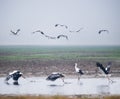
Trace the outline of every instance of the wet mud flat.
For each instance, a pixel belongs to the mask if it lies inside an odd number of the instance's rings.
[[[21,78],[20,77],[19,85],[13,85],[13,83],[12,78],[9,82],[9,85],[4,82],[5,77],[1,77],[0,80],[0,95],[46,95],[44,96],[49,95],[51,96],[56,95],[65,95],[69,96],[76,95],[99,95],[120,95],[120,87],[119,89],[120,83],[120,78],[116,77],[115,77],[111,79],[115,82],[110,84],[106,78],[82,78],[79,83],[78,80],[75,78],[67,78],[65,79],[65,83],[63,83],[61,79],[59,79],[53,82],[49,81],[48,80],[47,82],[45,77],[30,77],[25,79]]]

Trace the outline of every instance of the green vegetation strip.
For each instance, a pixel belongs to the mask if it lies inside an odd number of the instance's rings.
[[[115,46],[109,47],[78,47],[80,46],[76,47],[71,46],[73,47],[68,46],[70,47],[49,47],[33,46],[11,46],[13,47],[9,46],[3,46],[1,47],[0,45],[0,60],[11,60],[11,61],[31,59],[47,59],[51,60],[70,59],[74,60],[79,59],[107,59],[120,60],[120,47],[113,47]]]

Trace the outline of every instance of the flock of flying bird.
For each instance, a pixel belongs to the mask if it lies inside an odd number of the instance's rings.
[[[68,41],[68,36],[63,34],[61,34],[55,37],[47,35],[47,34],[40,30],[35,30],[37,31],[32,32],[33,34],[37,33],[37,32],[41,34],[45,37],[49,39],[60,39],[62,36],[62,38],[66,38]],[[66,29],[69,29],[68,26],[60,24],[56,24],[53,26],[58,27],[62,27]],[[69,30],[70,33],[77,33],[81,31],[82,30],[84,29],[82,28],[81,28],[77,30]],[[14,35],[18,35],[18,34],[20,31],[20,29],[16,29],[18,30],[15,32],[11,30],[10,32]],[[99,34],[103,33],[104,32],[109,33],[109,31],[104,29],[103,30],[99,30],[98,33]]]
[[[5,80],[6,84],[9,84],[8,81],[10,78],[13,78],[14,82],[13,83],[14,85],[18,85],[19,83],[18,84],[18,79],[22,76],[24,78],[25,78],[19,70],[14,70],[13,72],[9,73],[9,74],[6,78]],[[111,62],[108,63],[106,67],[104,67],[101,63],[97,62],[96,63],[96,67],[98,67],[102,72],[103,73],[104,73],[106,77],[107,77],[109,82],[112,83],[115,81],[111,80],[108,74],[110,74]],[[49,75],[48,76],[46,79],[46,80],[53,81],[58,80],[56,79],[61,78],[63,83],[66,84],[68,83],[63,81],[65,80],[64,79],[65,75],[61,73],[58,72],[54,72]],[[81,74],[82,75],[86,74],[84,73],[86,72],[82,71],[83,70],[79,68],[77,63],[75,63],[74,67],[76,72],[78,75],[78,81],[80,81]]]

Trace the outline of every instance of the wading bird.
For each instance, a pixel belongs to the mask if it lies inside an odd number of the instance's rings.
[[[109,31],[107,30],[99,30],[99,32],[97,33],[102,34],[100,33],[105,32],[109,33]]]
[[[14,82],[12,83],[15,85],[19,85],[18,80],[20,77],[26,78],[22,75],[24,74],[22,73],[18,70],[14,70],[12,73],[11,71],[7,77],[6,77],[5,81],[8,85],[9,84],[8,81],[10,78],[13,78]]]
[[[82,70],[81,69],[77,67],[77,63],[75,63],[75,70],[77,74],[78,72],[78,82],[80,79],[81,75],[83,75],[84,74]]]
[[[49,75],[46,79],[47,80],[54,81],[59,78],[61,78],[64,83],[64,77],[65,77],[62,73],[54,72],[53,73]]]
[[[96,61],[96,65],[99,69],[100,71],[101,69],[102,73],[104,73],[106,77],[107,77],[109,82],[113,82],[113,80],[111,80],[108,74],[110,73],[110,68],[112,63],[110,61],[106,67],[104,67],[101,63],[97,62]]]
[[[55,24],[55,27],[62,26],[60,27],[65,27],[67,30],[68,26],[59,24]]]
[[[68,41],[68,36],[66,35],[58,35],[57,37],[58,39],[62,37],[65,37]]]
[[[11,30],[10,32],[15,35],[17,35],[20,30],[21,29],[17,29],[17,31],[15,32]]]

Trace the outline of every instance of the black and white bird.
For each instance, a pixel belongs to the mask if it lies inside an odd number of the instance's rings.
[[[59,35],[58,34],[57,39],[60,39],[62,37],[66,38],[68,41],[68,36],[66,35]]]
[[[62,26],[60,27],[65,27],[67,30],[68,26],[60,24],[55,24],[55,27]]]
[[[11,30],[10,32],[15,35],[17,35],[20,30],[21,29],[17,29],[17,31],[15,32]]]
[[[57,72],[53,72],[53,73],[49,75],[46,79],[47,80],[54,81],[59,78],[61,78],[64,83],[64,78],[65,76],[61,73]]]
[[[76,62],[75,65],[75,70],[77,74],[78,72],[78,80],[80,80],[81,75],[83,75],[84,74],[82,70],[79,68],[78,67]]]
[[[99,30],[98,33],[101,34],[102,32],[106,32],[109,33],[109,31],[107,30]]]
[[[106,67],[104,67],[101,63],[97,62],[96,61],[96,65],[99,69],[100,71],[101,69],[102,73],[104,73],[106,77],[107,77],[109,82],[113,82],[110,78],[108,74],[110,74],[110,70],[111,66],[112,63],[110,61]]]
[[[18,85],[19,83],[18,84],[18,79],[21,77],[26,78],[22,75],[24,74],[18,70],[14,70],[14,71],[9,73],[7,77],[6,76],[5,81],[8,85],[9,83],[8,82],[12,77],[14,82],[13,83],[14,85]]]
[[[43,36],[44,34],[45,33],[39,30],[35,31],[31,33],[34,33],[38,32],[41,33]]]

